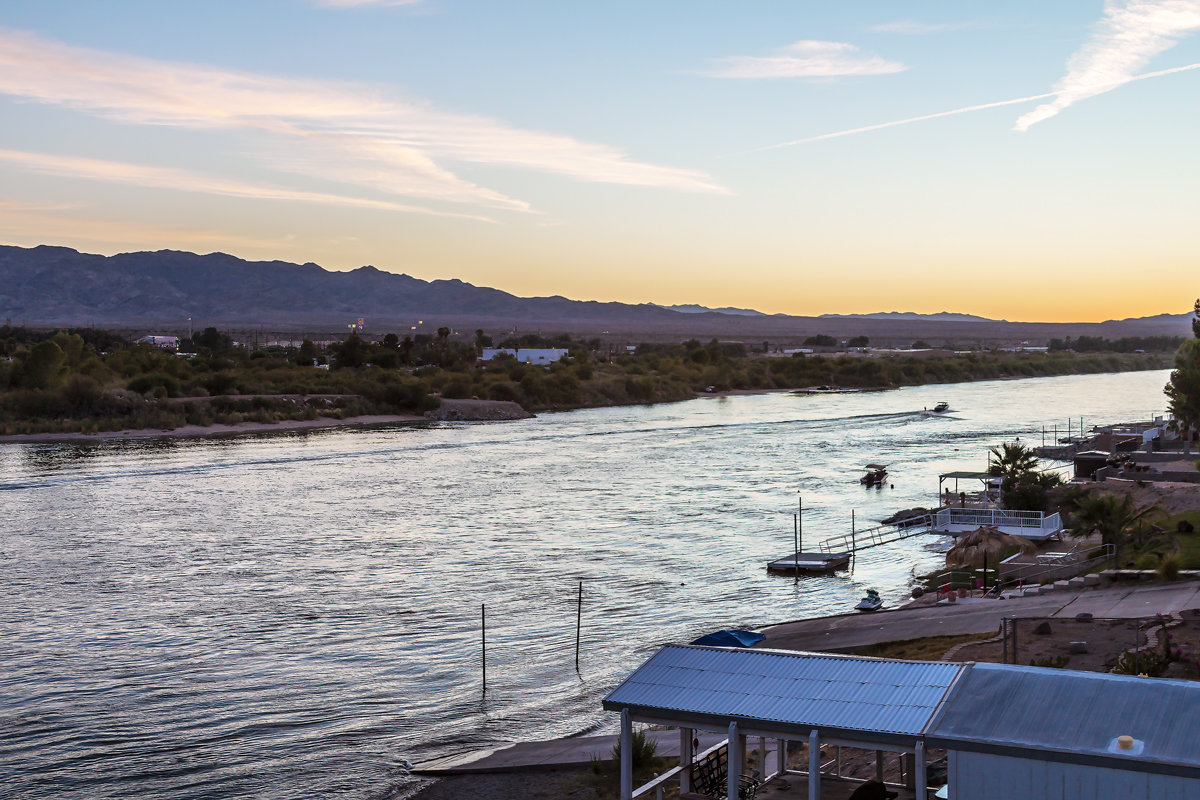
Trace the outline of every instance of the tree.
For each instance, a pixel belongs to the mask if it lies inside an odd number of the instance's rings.
[[[1175,367],[1164,390],[1169,399],[1169,409],[1176,419],[1185,443],[1189,441],[1193,430],[1200,428],[1200,298],[1194,304],[1194,318],[1192,322],[1193,339],[1185,341],[1176,352]]]
[[[67,355],[59,345],[51,340],[43,340],[32,347],[23,362],[21,383],[24,387],[34,389],[46,389],[53,388],[63,376],[66,370]]]
[[[220,333],[216,327],[206,327],[202,333],[194,337],[194,342],[196,346],[206,348],[211,351],[215,351],[229,349],[233,344],[230,336]]]
[[[1113,545],[1118,558],[1128,542],[1130,529],[1146,522],[1161,513],[1161,508],[1155,504],[1139,508],[1135,507],[1132,494],[1119,495],[1094,493],[1079,497],[1076,501],[1077,510],[1074,515],[1076,522],[1073,535],[1081,537],[1095,532],[1100,534],[1104,543]]]
[[[837,340],[831,336],[822,334],[818,334],[807,338],[802,342],[806,346],[812,346],[831,347],[836,346]]]
[[[851,347],[867,347],[869,344],[869,336],[862,335],[851,338],[846,344]]]
[[[437,337],[443,342],[447,340],[451,332],[450,328],[444,326],[437,329]]]
[[[1038,464],[1038,460],[1033,450],[1020,442],[1005,442],[1000,445],[989,448],[990,457],[989,473],[996,476],[1015,477],[1034,470]]]
[[[489,348],[492,346],[492,337],[485,334],[485,332],[481,329],[477,329],[475,332],[475,344],[478,349]]]
[[[297,364],[303,366],[312,366],[316,361],[320,354],[318,348],[312,340],[304,339],[297,353]]]
[[[336,369],[361,367],[366,363],[369,346],[356,332],[352,332],[345,341],[330,346],[334,356],[333,367]]]

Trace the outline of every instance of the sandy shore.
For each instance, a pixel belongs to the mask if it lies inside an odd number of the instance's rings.
[[[131,429],[90,433],[43,433],[0,436],[0,443],[45,443],[114,441],[134,439],[215,437],[343,427],[359,427],[392,424],[427,422],[425,417],[414,415],[369,415],[340,419],[321,417],[311,420],[284,420],[273,423],[261,423],[247,422],[235,425],[185,426],[173,429]]]
[[[272,423],[245,422],[234,425],[217,424],[206,426],[189,425],[171,429],[130,429],[89,433],[76,432],[20,434],[0,436],[0,443],[38,443],[93,442],[134,439],[216,437],[344,427],[359,427],[439,421],[504,421],[530,418],[534,416],[514,402],[470,399],[445,399],[439,408],[425,414],[367,415],[344,418],[320,417],[310,420],[283,420]]]

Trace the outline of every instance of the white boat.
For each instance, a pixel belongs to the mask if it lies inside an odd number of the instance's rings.
[[[935,413],[943,413],[948,412],[950,408],[948,402],[943,401],[936,404],[932,410]]]
[[[888,474],[887,469],[887,465],[881,464],[866,464],[866,473],[860,479],[860,483],[866,486],[877,486],[882,487],[886,482]]]

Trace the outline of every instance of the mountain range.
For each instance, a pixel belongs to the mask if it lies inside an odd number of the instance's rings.
[[[681,336],[715,336],[748,340],[794,338],[820,333],[836,336],[868,335],[877,341],[936,337],[943,340],[1032,340],[1066,336],[1189,335],[1190,313],[1095,323],[1015,323],[953,313],[922,315],[908,312],[802,317],[764,313],[748,309],[579,301],[559,296],[526,298],[457,280],[428,281],[367,266],[346,272],[327,271],[315,263],[298,264],[280,261],[248,261],[223,253],[199,254],[172,250],[126,253],[110,256],[81,253],[70,248],[44,245],[31,248],[0,246],[0,321],[39,326],[87,326],[183,330],[188,326],[265,327],[274,330],[345,330],[346,324],[365,317],[371,330],[405,330],[420,321],[466,329],[567,331],[579,334],[671,339]]]

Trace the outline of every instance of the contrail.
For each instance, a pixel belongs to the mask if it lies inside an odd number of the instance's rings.
[[[1040,100],[1056,96],[1059,92],[1055,91],[1036,95],[971,106],[909,118],[809,137],[755,149],[746,152],[760,152],[846,136],[970,112]],[[1200,62],[1188,65],[1147,73],[1127,79],[1099,85],[1093,88],[1116,88],[1127,83],[1191,70],[1200,69]]]

